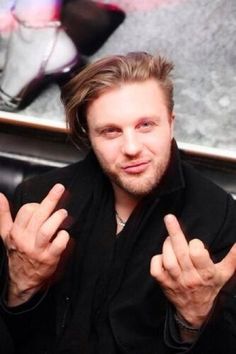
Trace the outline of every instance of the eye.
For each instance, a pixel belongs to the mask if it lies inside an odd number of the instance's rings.
[[[121,132],[117,127],[107,127],[103,129],[102,128],[101,135],[104,136],[105,138],[112,139],[113,139],[119,136]]]
[[[140,122],[137,127],[138,129],[139,130],[143,132],[147,132],[151,131],[154,126],[155,126],[155,122],[151,120],[145,120],[141,122]]]

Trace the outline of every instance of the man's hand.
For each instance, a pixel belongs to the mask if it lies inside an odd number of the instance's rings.
[[[11,215],[8,201],[4,195],[0,193],[0,234],[5,244],[8,251],[9,277],[8,297],[7,301],[9,306],[16,306],[26,301],[42,287],[48,279],[52,276],[56,269],[62,253],[66,247],[69,239],[69,234],[64,230],[57,231],[67,215],[67,210],[61,209],[53,212],[64,191],[64,187],[60,184],[56,184],[40,204],[36,203],[26,204],[22,206],[13,222]]]
[[[183,233],[177,220],[174,215],[167,215],[164,219],[167,230],[169,234],[163,245],[163,254],[154,256],[151,261],[151,275],[156,278],[170,302],[175,306],[176,310],[188,323],[194,327],[200,327],[207,317],[213,305],[215,299],[220,290],[224,285],[233,275],[236,269],[236,243],[221,262],[214,264],[211,259],[203,243],[198,239],[193,239],[188,243]]]

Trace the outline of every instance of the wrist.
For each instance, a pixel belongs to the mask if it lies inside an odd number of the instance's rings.
[[[194,325],[185,320],[185,319],[180,313],[176,312],[175,311],[174,318],[179,328],[186,331],[191,333],[195,333],[199,331],[201,326],[197,325]]]
[[[13,307],[18,306],[26,302],[31,298],[43,287],[42,285],[38,285],[33,287],[24,285],[25,286],[20,286],[14,282],[10,281],[8,286],[7,297],[5,301],[8,307]]]
[[[174,317],[175,322],[178,328],[180,336],[183,341],[191,343],[192,342],[196,339],[199,333],[200,329],[200,327],[198,326],[194,326],[192,325],[183,318],[179,313],[175,312]]]
[[[6,295],[5,301],[8,307],[12,307],[20,305],[28,301],[32,297],[43,287],[45,283],[45,279],[39,277],[39,276],[35,270],[29,272],[29,271],[25,266],[20,263],[21,259],[18,252],[13,249],[9,250],[8,251],[8,282]]]
[[[178,315],[178,317],[182,318],[188,325],[193,327],[196,328],[200,328],[206,320],[208,317],[211,310],[212,306],[207,306],[207,308],[202,309],[202,308],[197,310],[199,311],[194,311],[191,309],[190,311],[186,311],[186,309],[183,311],[177,310],[176,312]]]

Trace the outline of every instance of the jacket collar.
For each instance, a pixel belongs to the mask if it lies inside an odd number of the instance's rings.
[[[73,202],[69,197],[70,203],[75,203],[74,210],[76,210],[76,214],[80,214],[80,210],[84,208],[84,203],[86,204],[97,189],[103,189],[100,187],[104,186],[103,193],[107,192],[110,193],[112,188],[108,179],[104,174],[92,150],[90,151],[87,157],[79,163],[77,173],[73,177],[69,188],[72,192],[68,194],[73,196]],[[161,181],[152,193],[146,198],[154,199],[159,198],[177,191],[185,187],[185,183],[180,153],[175,140],[173,139],[171,147],[171,155],[168,167]],[[80,200],[79,206],[78,208],[77,201]],[[73,209],[72,204],[71,207]]]

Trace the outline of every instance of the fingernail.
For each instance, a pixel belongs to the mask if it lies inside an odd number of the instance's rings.
[[[172,214],[168,214],[164,217],[165,221],[169,221],[173,220],[173,215]]]
[[[68,214],[67,210],[65,209],[61,209],[61,211],[62,215],[66,217]]]
[[[58,193],[58,194],[62,193],[65,189],[65,187],[61,184],[56,184],[54,187],[54,192]]]

